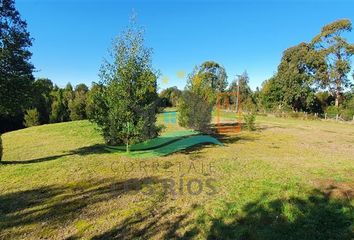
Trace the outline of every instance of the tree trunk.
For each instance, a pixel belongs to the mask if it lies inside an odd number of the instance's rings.
[[[338,109],[340,100],[341,94],[341,81],[339,78],[336,82],[336,92],[335,101],[335,105]]]
[[[129,153],[130,152],[129,145],[129,139],[127,139],[126,144],[126,153]]]

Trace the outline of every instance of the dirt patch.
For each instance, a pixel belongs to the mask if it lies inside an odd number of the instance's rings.
[[[315,187],[322,191],[328,198],[342,199],[351,201],[354,197],[354,185],[353,183],[343,182],[338,182],[331,180],[316,180],[314,183]]]

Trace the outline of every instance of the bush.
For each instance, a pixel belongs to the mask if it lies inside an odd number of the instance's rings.
[[[334,106],[329,106],[325,111],[326,114],[330,117],[337,116],[335,115],[340,114],[340,109],[338,107]]]
[[[354,109],[346,109],[341,112],[341,116],[345,121],[349,121],[353,120],[354,113]]]
[[[39,116],[39,111],[38,113],[37,109],[31,109],[27,110],[25,115],[24,118],[24,125],[27,127],[35,126],[40,125]]]
[[[208,128],[211,121],[212,113],[212,105],[206,100],[201,96],[197,94],[190,91],[185,91],[182,95],[178,105],[179,117],[178,116],[179,125],[185,127],[200,131],[206,131]]]
[[[255,131],[256,129],[255,125],[256,115],[253,113],[247,113],[249,114],[244,114],[243,117],[244,117],[245,125],[247,129],[247,130],[251,131]]]
[[[3,150],[2,142],[1,135],[0,136],[0,162],[2,160]]]

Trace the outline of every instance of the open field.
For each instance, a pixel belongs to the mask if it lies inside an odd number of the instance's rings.
[[[164,157],[137,159],[107,152],[102,148],[103,140],[88,120],[39,126],[3,134],[4,152],[4,164],[0,165],[0,239],[110,239],[272,239],[352,239],[354,227],[353,197],[354,177],[354,125],[320,121],[306,121],[268,117],[257,117],[257,132],[243,132],[222,139],[224,146],[212,145],[200,146]],[[167,124],[166,132],[184,130],[173,124]]]

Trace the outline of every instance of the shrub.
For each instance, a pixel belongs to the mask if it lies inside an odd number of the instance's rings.
[[[0,162],[2,160],[3,150],[2,142],[1,135],[0,136]]]
[[[326,114],[330,116],[330,117],[335,116],[338,114],[340,114],[340,109],[338,107],[334,106],[329,106],[325,111]]]
[[[346,109],[341,112],[341,116],[345,121],[349,121],[353,120],[354,113],[354,109]]]
[[[35,126],[40,125],[39,118],[39,111],[38,113],[37,109],[31,109],[27,110],[25,115],[24,118],[24,125],[27,127]]]
[[[255,125],[256,115],[253,113],[248,113],[243,115],[245,123],[245,125],[247,129],[247,130],[251,131],[255,131],[256,129]]]
[[[208,128],[211,121],[212,111],[212,105],[206,100],[201,96],[197,94],[190,91],[184,91],[182,95],[178,105],[179,117],[178,116],[179,125],[200,131],[206,131]]]

